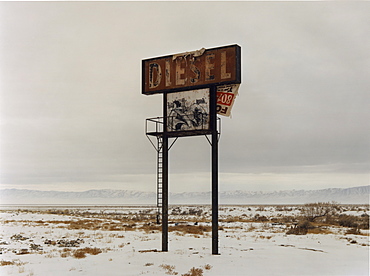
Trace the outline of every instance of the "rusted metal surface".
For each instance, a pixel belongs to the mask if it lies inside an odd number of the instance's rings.
[[[240,46],[236,45],[222,47],[210,49],[203,48],[197,51],[189,52],[167,56],[143,60],[142,63],[142,93],[146,95],[167,92],[181,91],[198,88],[209,87],[209,85],[234,84],[241,82],[241,77]]]

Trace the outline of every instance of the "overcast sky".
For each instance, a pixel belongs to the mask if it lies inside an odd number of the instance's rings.
[[[242,52],[242,83],[230,118],[222,117],[222,134],[219,146],[220,190],[269,190],[342,188],[369,185],[370,135],[370,28],[370,2],[0,2],[1,184],[0,188],[16,188],[81,191],[92,189],[119,189],[155,191],[156,181],[156,152],[145,135],[145,118],[162,116],[162,95],[145,96],[141,94],[141,59],[233,44],[241,45]],[[210,191],[210,147],[205,137],[180,138],[170,151],[170,192]]]

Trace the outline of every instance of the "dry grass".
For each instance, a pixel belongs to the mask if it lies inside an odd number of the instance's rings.
[[[17,264],[13,261],[7,261],[1,260],[0,262],[0,266],[13,265]]]
[[[178,272],[175,271],[175,267],[174,265],[162,264],[158,266],[162,268],[165,270],[165,274],[170,275],[178,275]]]
[[[139,228],[138,229],[145,231],[147,233],[152,233],[157,232],[161,230],[161,226],[157,224],[153,224],[147,223],[143,225]]]
[[[306,233],[311,234],[333,234],[333,230],[332,232],[330,229],[318,227],[318,228],[309,229],[307,230],[308,232]]]
[[[204,269],[207,270],[211,270],[212,268],[213,267],[209,264],[205,264],[207,265],[204,265]]]
[[[160,252],[156,249],[149,249],[147,250],[140,250],[137,252],[142,253],[157,252]]]
[[[91,248],[87,247],[89,248],[78,249],[73,251],[72,254],[73,257],[78,259],[87,257],[86,256],[86,254],[95,255],[102,253],[102,250],[98,248]]]
[[[173,226],[169,227],[169,231],[172,232],[176,231],[184,234],[201,235],[205,234],[205,232],[210,232],[212,228],[210,227],[212,226],[193,225],[176,225],[178,226]]]
[[[9,261],[1,260],[0,262],[0,266],[5,266],[10,265],[21,266],[25,264],[25,263],[18,261],[20,260],[15,260]]]
[[[183,274],[180,276],[203,276],[203,270],[200,268],[196,268],[194,267],[190,269],[188,273]]]
[[[347,235],[356,235],[365,236],[369,236],[369,233],[365,233],[361,232],[361,230],[357,228],[352,228],[348,229],[345,233]]]
[[[72,250],[68,248],[64,248],[60,254],[61,257],[64,258],[68,257],[72,254],[71,253]]]
[[[269,240],[273,237],[272,236],[268,236],[260,235],[256,238],[262,239],[266,239]]]
[[[79,249],[79,250],[74,251],[73,253],[73,257],[78,259],[83,258],[87,257],[86,256],[86,252],[83,252],[85,251]]]

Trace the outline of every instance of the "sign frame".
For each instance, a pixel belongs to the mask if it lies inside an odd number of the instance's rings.
[[[169,92],[175,92],[189,90],[195,90],[209,87],[213,85],[237,84],[241,84],[241,48],[238,44],[231,45],[189,52],[146,59],[142,60],[142,94],[146,95],[159,94]]]
[[[210,88],[204,88],[202,89],[192,90],[170,93],[166,93],[166,103],[167,109],[166,116],[166,123],[165,130],[170,137],[193,136],[211,134],[210,123]]]

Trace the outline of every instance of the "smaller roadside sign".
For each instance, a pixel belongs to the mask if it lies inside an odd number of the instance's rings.
[[[217,114],[229,117],[231,114],[231,110],[238,92],[238,91],[240,84],[229,84],[227,85],[217,86],[217,104],[216,111],[217,109]]]

